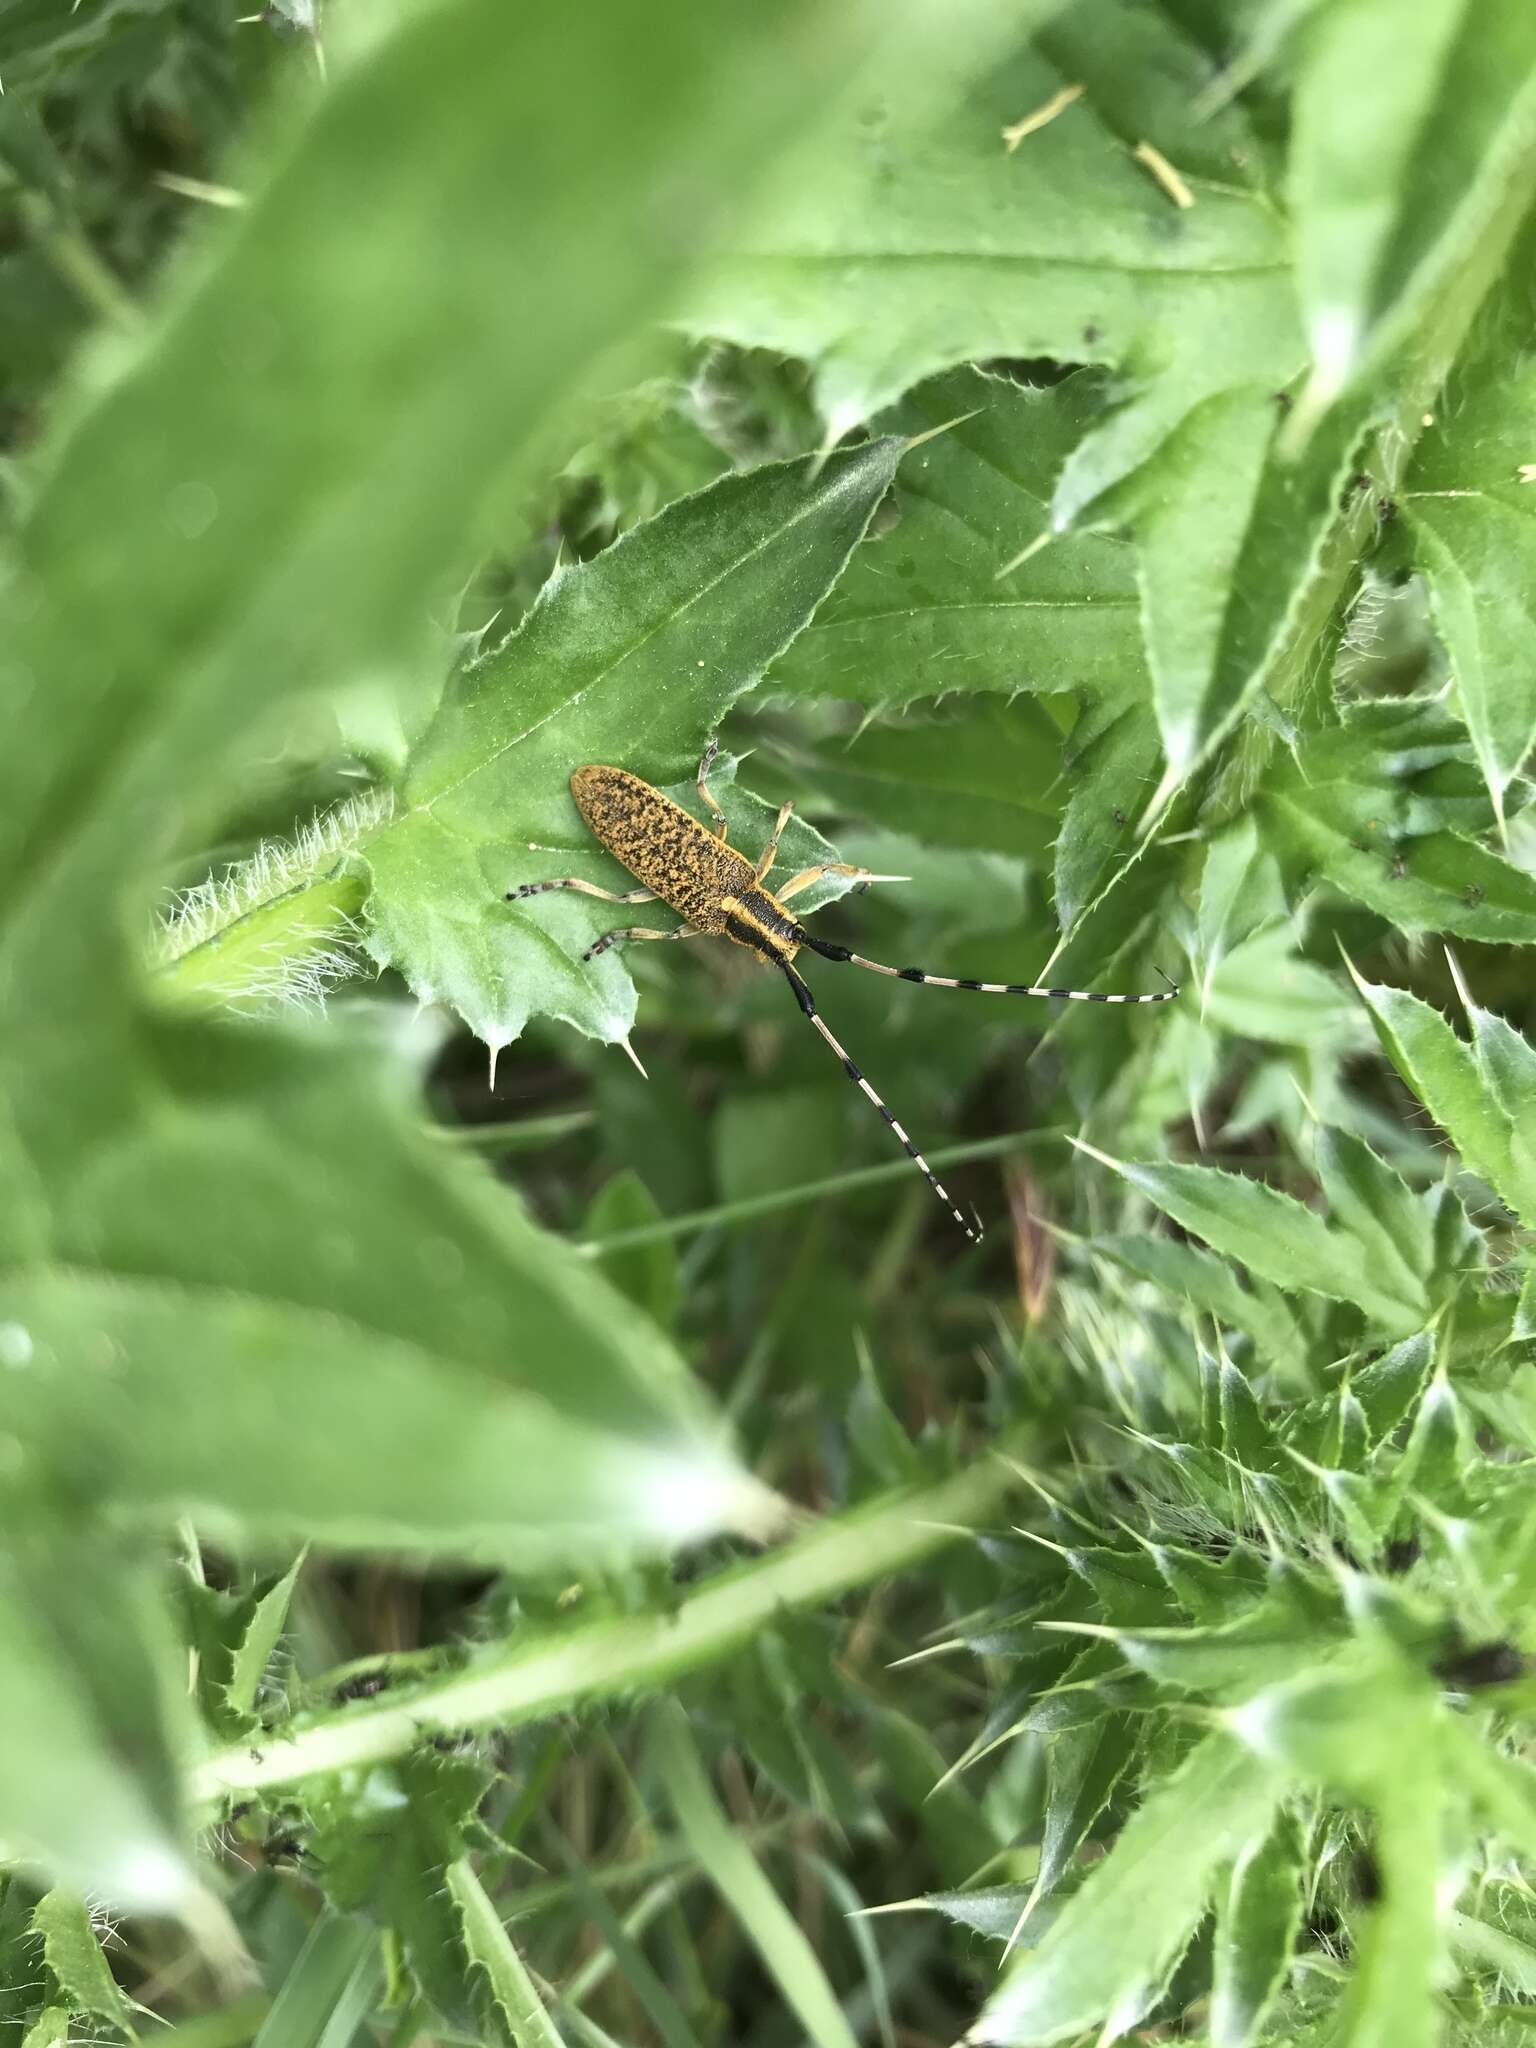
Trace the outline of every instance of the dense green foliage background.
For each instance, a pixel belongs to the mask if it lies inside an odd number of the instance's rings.
[[[1536,2006],[1536,1390],[1536,825],[1536,13],[1509,0],[893,0],[516,9],[488,0],[234,10],[174,0],[12,0],[0,10],[0,1478],[0,2044],[167,2040],[186,2048],[1033,2044],[1137,2038],[1395,2048],[1525,2038]],[[579,955],[630,915],[580,895],[505,896],[559,873],[624,888],[568,798],[573,767],[613,761],[696,803],[693,768],[712,733],[734,842],[754,851],[792,796],[783,873],[832,859],[905,881],[827,879],[802,901],[832,939],[946,974],[1182,994],[1154,1009],[986,1001],[812,963],[823,1012],[987,1233],[968,1245],[768,973],[723,942]]]

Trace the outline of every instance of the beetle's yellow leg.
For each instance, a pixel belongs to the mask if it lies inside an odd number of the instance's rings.
[[[756,865],[756,880],[762,882],[772,869],[782,834],[794,808],[793,801],[787,801],[780,808],[771,837]]]
[[[687,925],[670,930],[663,930],[651,927],[641,927],[617,929],[602,936],[580,957],[583,963],[593,960],[615,945],[633,941],[655,941],[694,938],[702,935]]]
[[[827,876],[838,876],[864,882],[909,880],[911,877],[877,874],[854,864],[831,862],[817,865],[800,871],[785,885],[774,892],[778,901],[783,903]]]
[[[717,735],[709,740],[700,761],[697,773],[697,787],[700,798],[715,820],[715,830],[722,843],[728,840],[728,825],[724,813],[708,787],[708,777],[719,750],[719,741]]]
[[[550,891],[563,890],[575,891],[603,901],[621,904],[637,904],[656,900],[656,892],[646,888],[638,888],[625,893],[614,893],[579,878],[566,877],[525,884],[506,892],[506,901],[517,901]]]

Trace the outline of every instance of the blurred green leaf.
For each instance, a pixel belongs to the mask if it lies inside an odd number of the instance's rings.
[[[382,1975],[377,1931],[360,1919],[327,1912],[314,1922],[252,2043],[252,2048],[336,2048],[349,2041],[374,1999]]]
[[[1289,1969],[1302,1917],[1302,1859],[1297,1827],[1290,1815],[1282,1815],[1269,1830],[1246,1844],[1235,1861],[1225,1890],[1217,1896],[1213,1984],[1210,2028],[1212,2048],[1248,2048],[1262,2037],[1265,2019]]]
[[[1150,707],[1137,701],[1126,705],[1109,700],[1086,709],[1068,739],[1063,766],[1071,782],[1056,843],[1055,890],[1057,916],[1064,931],[1070,931],[1083,911],[1113,879],[1115,863],[1130,858],[1137,851],[1135,832],[1156,787],[1160,750],[1156,725]]]
[[[610,889],[632,885],[586,830],[567,788],[573,769],[591,762],[619,765],[664,786],[693,777],[705,741],[729,706],[806,623],[846,562],[894,472],[901,444],[885,438],[833,456],[814,478],[802,462],[728,476],[629,532],[593,562],[561,571],[513,635],[458,676],[406,769],[400,815],[368,841],[370,949],[381,963],[397,966],[422,1000],[448,1000],[493,1051],[512,1042],[532,1014],[552,1014],[606,1041],[626,1037],[634,1015],[634,988],[616,950],[585,966],[576,957],[602,930],[656,920],[650,907],[637,917],[569,891],[510,906],[503,897],[519,883],[573,874]],[[828,856],[803,826],[786,835],[781,855],[788,871]],[[771,818],[761,811],[749,831],[736,811],[736,837],[754,850],[768,838]]]
[[[1145,2012],[1202,1914],[1220,1867],[1267,1826],[1279,1793],[1279,1781],[1262,1761],[1221,1734],[1211,1734],[1148,1795],[1103,1861],[1093,1868],[1034,1950],[1027,1952],[1004,1978],[973,2032],[973,2040],[1015,2048],[1050,2043],[1108,2020],[1121,2033]]]
[[[1354,2048],[1401,2043],[1427,2048],[1437,2035],[1433,1986],[1439,1944],[1436,1893],[1443,1847],[1440,1749],[1432,1689],[1400,1659],[1367,1652],[1340,1667],[1319,1671],[1258,1695],[1238,1710],[1233,1721],[1265,1754],[1312,1778],[1362,1799],[1376,1811],[1377,1901],[1363,1915],[1357,1965],[1344,1998],[1339,2037]]]
[[[1318,1168],[1331,1219],[1350,1233],[1362,1249],[1367,1263],[1382,1290],[1403,1301],[1428,1306],[1427,1282],[1434,1262],[1431,1222],[1425,1206],[1395,1171],[1380,1160],[1363,1141],[1349,1133],[1324,1126],[1318,1137]]]
[[[110,1900],[134,1899],[171,1914],[191,1909],[192,1879],[179,1842],[182,1798],[172,1759],[189,1738],[170,1689],[171,1647],[141,1561],[99,1535],[82,1514],[62,1528],[48,1502],[13,1493],[12,1548],[0,1593],[0,1639],[9,1676],[4,1699],[6,1738],[0,1745],[0,1806],[14,1854],[56,1873],[75,1890]]]
[[[1003,1943],[1010,1941],[1019,1926],[1020,1915],[1030,1895],[1030,1886],[1016,1885],[927,1894],[923,1902],[956,1924]],[[1031,1924],[1030,1933],[1048,1923],[1053,1910],[1049,1904],[1040,1907],[1038,1920]]]
[[[51,2006],[43,2011],[28,2029],[22,2043],[22,2048],[67,2048],[72,2028],[72,2015],[67,2008]]]
[[[1168,1238],[1125,1234],[1097,1239],[1094,1248],[1131,1272],[1152,1281],[1172,1299],[1186,1301],[1252,1337],[1268,1363],[1300,1377],[1303,1371],[1304,1337],[1281,1292],[1261,1279],[1246,1288],[1229,1264],[1202,1249]]]
[[[648,1314],[662,1330],[672,1330],[683,1297],[676,1250],[672,1242],[659,1241],[605,1253],[597,1261],[616,1290]],[[656,1222],[662,1214],[653,1195],[633,1169],[624,1169],[607,1181],[588,1208],[582,1235],[590,1239]]]
[[[492,1531],[563,1528],[560,1550],[608,1539],[615,1509],[635,1533],[728,1470],[673,1355],[626,1324],[588,1269],[516,1218],[490,1184],[419,1139],[372,1057],[288,1035],[218,1032],[139,1015],[124,910],[173,830],[206,829],[247,724],[321,681],[337,687],[387,662],[471,537],[482,496],[601,348],[649,309],[698,241],[697,221],[838,84],[847,43],[788,34],[791,6],[722,32],[692,6],[643,26],[608,5],[575,17],[512,17],[482,0],[405,15],[290,133],[240,224],[175,273],[165,309],[62,418],[5,592],[7,744],[0,752],[1,1173],[18,1194],[0,1226],[1,1304],[23,1453],[68,1497],[139,1519],[186,1511],[224,1530],[473,1547]],[[56,1625],[45,1648],[28,1598],[14,1587],[12,1634],[35,1645],[6,1709],[20,1766],[0,1789],[0,1827],[83,1887],[157,1906],[181,1896],[159,1675],[103,1696]],[[94,1549],[78,1590],[84,1624],[129,1628],[116,1546]],[[653,1492],[617,1445],[631,1422],[661,1456]]]

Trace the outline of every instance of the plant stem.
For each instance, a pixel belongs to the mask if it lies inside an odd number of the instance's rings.
[[[434,1126],[432,1134],[455,1146],[507,1155],[540,1149],[593,1127],[597,1121],[597,1111],[589,1108],[491,1123]]]
[[[718,1660],[747,1643],[786,1610],[827,1604],[858,1587],[906,1568],[992,1514],[1013,1483],[1012,1469],[1000,1456],[991,1456],[937,1483],[899,1491],[817,1525],[778,1551],[734,1566],[705,1582],[666,1612],[600,1621],[531,1643],[519,1642],[413,1690],[408,1698],[331,1711],[258,1748],[242,1742],[208,1756],[193,1773],[192,1790],[198,1803],[386,1760],[410,1749],[435,1732],[519,1725],[593,1699],[663,1684],[700,1665]]]

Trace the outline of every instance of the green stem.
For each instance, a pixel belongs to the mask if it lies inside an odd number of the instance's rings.
[[[897,1160],[785,1188],[588,1239],[576,1246],[580,1251],[595,1255],[690,1234],[710,1227],[732,1225],[828,1197],[850,1193],[904,1179],[913,1172],[909,1162]],[[1066,1131],[1052,1128],[1030,1132],[1016,1132],[941,1148],[925,1156],[935,1169],[1002,1155],[1024,1147],[1064,1142]]]
[[[130,331],[140,324],[140,310],[118,278],[98,254],[79,225],[65,209],[39,194],[28,194],[21,209],[35,243],[59,274],[91,312],[113,326]]]
[[[787,1610],[827,1604],[862,1585],[905,1569],[993,1514],[1013,1482],[1012,1469],[999,1457],[991,1457],[933,1485],[903,1490],[815,1526],[779,1551],[729,1568],[662,1613],[597,1621],[533,1643],[515,1642],[466,1669],[413,1689],[409,1697],[333,1712],[257,1748],[244,1741],[206,1757],[193,1775],[193,1795],[201,1803],[375,1763],[406,1752],[433,1733],[520,1725],[590,1700],[657,1686],[743,1647]]]
[[[597,1123],[597,1112],[588,1108],[494,1123],[434,1126],[432,1134],[455,1146],[507,1155],[540,1149],[587,1130]]]

